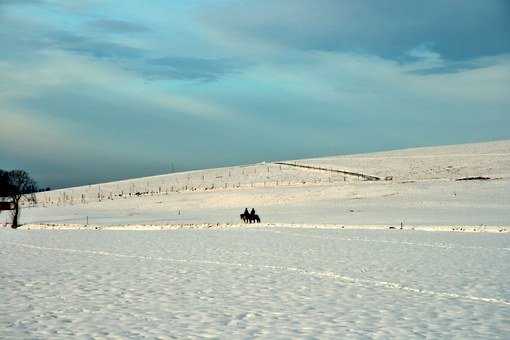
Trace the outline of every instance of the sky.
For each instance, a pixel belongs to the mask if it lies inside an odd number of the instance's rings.
[[[26,169],[41,186],[54,188],[87,184],[187,170],[258,162],[355,153],[411,147],[510,139],[510,0],[467,1],[463,0],[181,0],[122,1],[102,0],[0,0],[0,169]]]

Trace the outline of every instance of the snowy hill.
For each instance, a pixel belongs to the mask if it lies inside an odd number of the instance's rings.
[[[499,141],[495,142],[418,148],[375,153],[304,160],[300,163],[346,169],[357,172],[365,172],[380,177],[391,176],[398,180],[451,179],[465,177],[488,176],[493,178],[510,176],[510,141]]]
[[[39,194],[39,206],[23,209],[23,227],[14,231],[8,227],[0,230],[3,287],[17,288],[0,290],[0,298],[9,312],[0,317],[0,338],[139,337],[246,338],[382,338],[397,339],[422,338],[505,339],[510,315],[509,273],[510,235],[510,141],[490,143],[414,149],[362,155],[331,157],[187,172],[58,190]],[[239,213],[246,207],[255,207],[264,222],[250,227],[239,223]],[[426,232],[419,231],[475,231],[484,233]],[[86,229],[52,232],[37,229]],[[485,180],[459,180],[467,177]]]
[[[85,224],[88,217],[89,223],[101,225],[130,224],[219,223],[238,223],[239,213],[246,207],[255,207],[266,223],[304,223],[350,225],[398,225],[402,222],[417,226],[476,225],[505,226],[510,224],[510,141],[420,148],[356,155],[351,155],[268,163],[184,172],[57,190],[38,194],[39,206],[24,209],[23,223],[46,223]],[[487,178],[487,180],[457,180],[477,177]]]

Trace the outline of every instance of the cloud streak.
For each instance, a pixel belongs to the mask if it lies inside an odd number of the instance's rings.
[[[122,20],[108,19],[99,19],[87,23],[87,28],[94,30],[97,30],[109,33],[120,33],[124,34],[133,33],[141,33],[150,31],[150,29],[143,25],[127,21]]]
[[[510,51],[510,41],[506,38],[510,32],[510,3],[504,0],[497,0],[489,2],[468,2],[460,0],[435,0],[419,3],[413,1],[399,0],[390,2],[373,0],[285,0],[279,1],[262,0],[254,2],[229,2],[222,6],[203,9],[199,19],[210,30],[223,38],[226,42],[243,46],[260,43],[269,43],[295,49],[306,50],[352,52],[363,54],[373,54],[386,58],[396,59],[409,50],[423,43],[432,43],[437,51],[447,59],[460,60],[478,57],[488,54],[506,53]]]

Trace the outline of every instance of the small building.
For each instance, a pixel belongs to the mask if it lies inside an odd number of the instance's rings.
[[[5,198],[0,198],[0,212],[4,210],[14,210],[14,203],[11,202],[4,199]]]

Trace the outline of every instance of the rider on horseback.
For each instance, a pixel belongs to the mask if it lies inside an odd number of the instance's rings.
[[[241,220],[246,223],[252,223],[257,222],[255,223],[260,223],[260,218],[256,213],[254,208],[251,209],[251,212],[248,212],[248,210],[246,207],[245,210],[240,216]]]

